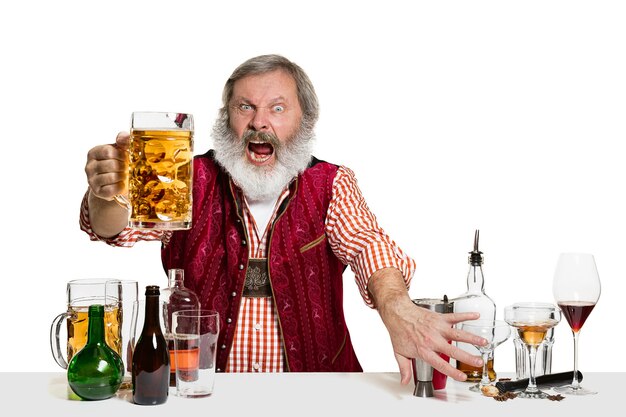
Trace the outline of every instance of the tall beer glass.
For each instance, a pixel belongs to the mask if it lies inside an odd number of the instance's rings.
[[[53,356],[56,361],[63,369],[67,369],[68,364],[74,355],[83,348],[87,341],[88,327],[88,310],[90,305],[97,304],[103,304],[105,309],[105,335],[106,343],[119,354],[122,354],[122,335],[121,331],[122,313],[120,302],[122,295],[122,288],[120,280],[98,279],[76,279],[68,282],[66,287],[67,301],[67,311],[55,317],[50,328],[50,344]],[[62,341],[61,330],[64,322],[67,327],[67,341]]]
[[[132,115],[129,154],[129,197],[116,196],[116,200],[131,210],[129,227],[142,229],[181,230],[190,229],[192,220],[193,129],[193,119],[192,114],[159,112],[134,112]]]

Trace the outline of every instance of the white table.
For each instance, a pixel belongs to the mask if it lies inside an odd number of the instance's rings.
[[[586,416],[620,414],[622,393],[618,391],[626,373],[584,373],[584,386],[600,391],[597,395],[581,397],[567,397],[561,401],[515,399],[502,402],[468,391],[469,383],[460,383],[448,379],[447,389],[437,391],[434,398],[419,398],[412,396],[413,384],[401,386],[398,373],[294,373],[272,374],[220,374],[216,376],[215,390],[212,396],[199,399],[177,398],[171,390],[167,403],[159,406],[139,406],[133,404],[131,392],[118,393],[116,397],[101,401],[83,401],[71,399],[65,373],[5,373],[0,373],[0,393],[4,410],[18,416],[35,415],[66,416],[105,417],[137,415],[189,417],[246,416],[265,415],[272,416],[315,416],[320,417],[351,416],[463,416]],[[33,415],[30,411],[40,412]]]

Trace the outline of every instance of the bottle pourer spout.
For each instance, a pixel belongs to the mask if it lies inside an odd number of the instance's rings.
[[[474,247],[474,252],[478,252],[479,242],[479,231],[478,228],[475,232]]]
[[[479,232],[478,228],[475,232],[474,245],[474,249],[470,254],[469,259],[469,263],[474,266],[478,266],[483,264],[483,258],[482,253],[479,249]]]

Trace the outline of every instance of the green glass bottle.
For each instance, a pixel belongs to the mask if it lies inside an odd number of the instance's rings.
[[[68,366],[67,376],[69,384],[74,393],[85,400],[102,400],[114,396],[123,381],[124,369],[123,362],[119,355],[105,343],[104,322],[104,306],[95,304],[89,307],[88,337],[86,345],[73,357]]]

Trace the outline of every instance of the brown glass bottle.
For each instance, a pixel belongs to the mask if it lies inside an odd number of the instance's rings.
[[[166,403],[169,389],[170,359],[166,341],[161,328],[159,318],[159,286],[147,286],[145,294],[146,298],[145,305],[145,317],[143,329],[139,337],[133,353],[132,368],[133,400],[135,404],[144,405],[154,405]]]

